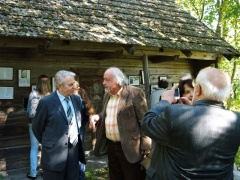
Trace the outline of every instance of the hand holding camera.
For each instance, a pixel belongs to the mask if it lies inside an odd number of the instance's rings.
[[[180,98],[180,95],[179,88],[175,88],[174,95],[175,98],[178,99]]]
[[[163,93],[161,97],[161,100],[166,100],[171,104],[177,103],[177,99],[178,100],[180,96],[179,93],[179,89],[176,87],[178,86],[174,86],[170,89],[172,90],[168,90],[164,92]],[[175,90],[176,88],[177,90]]]

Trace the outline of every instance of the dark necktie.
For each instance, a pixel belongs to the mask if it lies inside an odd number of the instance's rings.
[[[78,131],[76,121],[73,117],[73,113],[69,102],[70,99],[69,98],[65,98],[65,99],[67,103],[67,118],[69,126],[69,130],[68,134],[69,134],[70,143],[74,146],[77,144],[78,140]]]

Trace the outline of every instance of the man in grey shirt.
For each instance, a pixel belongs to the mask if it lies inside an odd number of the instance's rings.
[[[158,81],[158,86],[159,88],[151,93],[150,99],[151,107],[153,107],[158,101],[159,103],[160,98],[162,94],[166,89],[168,87],[168,83],[165,79],[161,79],[161,81],[159,76]]]

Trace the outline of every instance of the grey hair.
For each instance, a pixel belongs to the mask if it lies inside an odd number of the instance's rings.
[[[66,76],[70,76],[75,77],[76,75],[76,74],[70,71],[62,70],[61,70],[57,72],[54,79],[55,86],[57,89],[57,85],[61,85],[65,83],[65,78]]]
[[[204,70],[203,72],[204,68],[203,70],[200,71],[196,78],[196,84],[199,84],[201,87],[203,93],[207,99],[209,99],[217,101],[221,101],[225,100],[230,96],[231,90],[231,81],[229,76],[227,73],[223,72],[225,76],[227,82],[225,86],[226,87],[220,88],[215,85],[210,81],[208,76],[206,72]],[[221,79],[218,80],[221,81]]]
[[[116,67],[111,67],[106,70],[111,70],[113,73],[115,81],[121,86],[123,86],[128,84],[128,81],[125,74],[118,68]]]

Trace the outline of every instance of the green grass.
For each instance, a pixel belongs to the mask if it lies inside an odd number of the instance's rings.
[[[238,151],[238,152],[235,158],[235,164],[238,165],[236,166],[240,168],[240,147]]]
[[[86,170],[85,177],[86,175],[85,179],[88,180],[106,180],[110,179],[108,177],[108,168],[106,165],[104,168],[98,169],[95,170],[91,169],[87,171]]]

